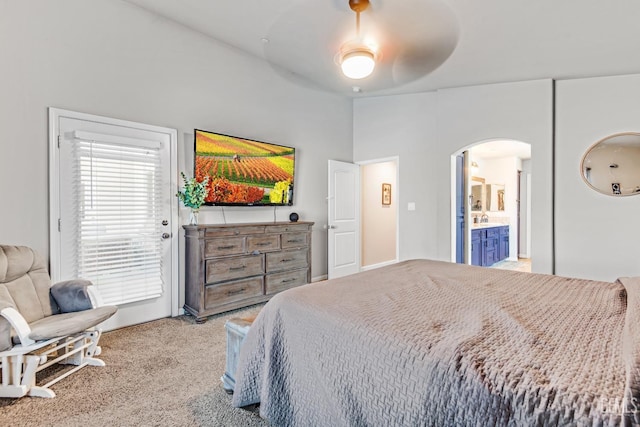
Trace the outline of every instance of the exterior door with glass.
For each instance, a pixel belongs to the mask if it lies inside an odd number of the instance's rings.
[[[174,190],[176,186],[171,177],[176,176],[176,130],[55,109],[50,109],[50,121],[52,145],[51,158],[51,274],[54,281],[81,277],[92,281],[97,288],[104,304],[118,305],[119,311],[103,327],[108,330],[178,314],[177,301],[177,220],[177,201]]]

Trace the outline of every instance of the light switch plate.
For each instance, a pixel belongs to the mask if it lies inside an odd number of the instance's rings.
[[[416,209],[415,202],[409,202],[407,207],[408,211],[415,211]]]

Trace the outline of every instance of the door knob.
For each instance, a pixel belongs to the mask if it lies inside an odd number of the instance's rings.
[[[162,234],[162,239],[169,239],[171,237],[170,234],[165,232],[165,233]]]

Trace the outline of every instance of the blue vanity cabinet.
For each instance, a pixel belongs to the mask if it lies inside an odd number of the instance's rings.
[[[489,227],[472,229],[471,234],[471,264],[479,266],[490,266],[497,262],[507,258],[509,255],[509,226],[498,226],[496,227]]]
[[[493,264],[498,261],[499,232],[499,228],[496,227],[484,229],[486,234],[485,239],[483,246],[483,266],[489,266]]]
[[[503,260],[509,257],[509,226],[498,227],[500,228],[499,240],[498,255],[499,260]]]
[[[481,236],[483,230],[479,229],[472,229],[471,234],[471,265],[482,266],[482,249]]]

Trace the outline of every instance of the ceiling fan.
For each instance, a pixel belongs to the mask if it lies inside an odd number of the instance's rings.
[[[335,0],[331,1],[301,0],[296,2],[271,25],[264,48],[265,58],[281,74],[292,80],[308,86],[342,93],[357,92],[375,93],[406,84],[425,76],[437,68],[451,55],[457,44],[459,31],[456,16],[443,0]],[[351,68],[354,63],[359,67]]]
[[[368,41],[363,38],[360,33],[360,13],[368,9],[369,5],[369,0],[348,0],[349,7],[356,13],[356,37],[343,44],[336,59],[341,66],[343,74],[348,78],[356,80],[368,77],[373,72],[376,63],[376,59],[380,59],[377,53],[377,45],[372,41]]]

